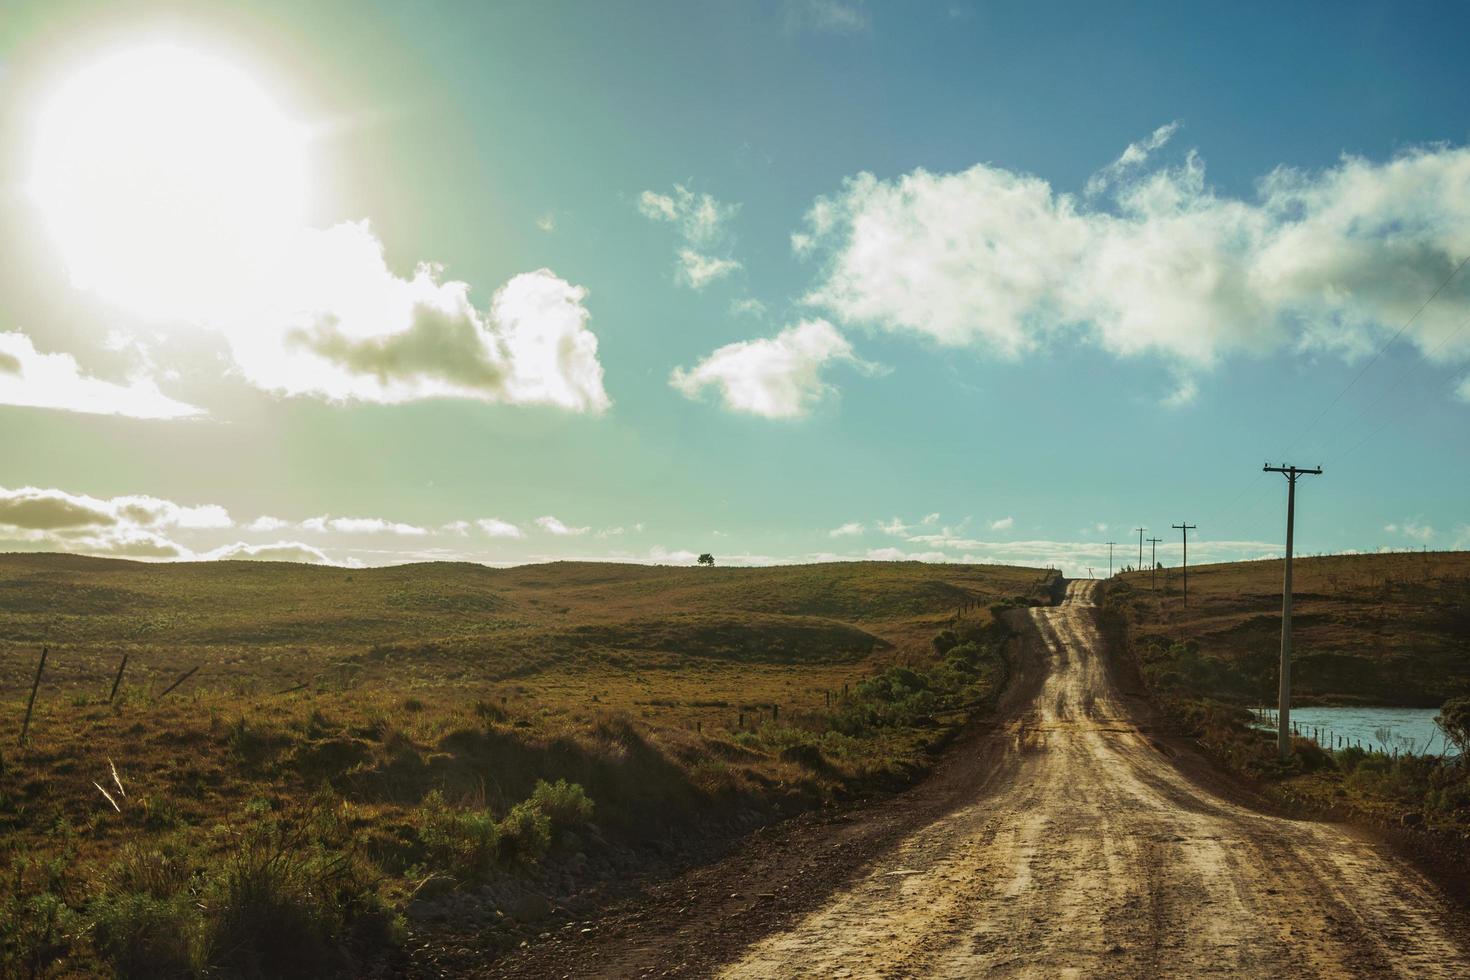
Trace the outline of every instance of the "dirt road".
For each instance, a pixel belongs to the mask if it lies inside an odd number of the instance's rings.
[[[1470,961],[1436,892],[1421,876],[1374,845],[1331,825],[1269,817],[1229,802],[1188,779],[1144,733],[1106,671],[1092,608],[1095,583],[1075,582],[1061,606],[1031,610],[1045,670],[992,736],[1001,746],[986,778],[972,785],[968,797],[905,835],[815,908],[761,939],[722,971],[727,978],[813,977],[1136,976],[1470,976]]]

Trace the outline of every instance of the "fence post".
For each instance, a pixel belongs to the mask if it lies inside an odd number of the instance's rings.
[[[124,653],[115,677],[108,699],[109,704],[113,703],[129,659],[129,654]]]
[[[26,742],[30,723],[39,685],[41,680],[48,653],[48,647],[43,646],[30,693],[24,718],[20,741],[23,746]]]
[[[184,674],[157,696],[156,700],[162,699],[194,674],[201,666],[197,665]]]

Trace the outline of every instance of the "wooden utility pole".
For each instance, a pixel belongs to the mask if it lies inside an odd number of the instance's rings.
[[[1111,579],[1113,572],[1113,550],[1116,543],[1111,541],[1105,543],[1109,546],[1109,579]]]
[[[1142,564],[1142,549],[1144,538],[1143,536],[1146,528],[1140,527],[1136,529],[1139,533],[1138,569],[1141,570]]]
[[[1183,604],[1187,609],[1187,534],[1189,530],[1197,529],[1197,525],[1193,525],[1186,522],[1179,525],[1172,525],[1173,529],[1181,530],[1183,542]]]
[[[1288,481],[1288,501],[1285,550],[1278,702],[1278,751],[1281,758],[1286,759],[1291,753],[1291,733],[1289,725],[1292,618],[1294,519],[1294,498],[1297,479],[1302,475],[1321,475],[1321,468],[1301,468],[1291,465],[1275,467],[1265,464],[1262,471],[1285,474]]]
[[[1156,553],[1156,545],[1163,539],[1155,538],[1147,538],[1151,545],[1151,564],[1150,568],[1151,574],[1151,591],[1156,591],[1156,585],[1155,583],[1157,566]]]

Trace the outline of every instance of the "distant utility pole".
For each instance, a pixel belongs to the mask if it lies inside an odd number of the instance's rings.
[[[1111,541],[1105,543],[1109,546],[1109,579],[1111,579],[1113,572],[1113,549],[1116,543]]]
[[[1156,545],[1163,539],[1155,538],[1146,539],[1151,543],[1151,591],[1156,591],[1155,581],[1157,568],[1156,551]]]
[[[1142,564],[1142,547],[1144,539],[1143,535],[1146,528],[1140,527],[1136,529],[1139,533],[1138,569],[1141,570]]]
[[[1189,530],[1197,529],[1197,525],[1193,525],[1186,522],[1179,525],[1172,525],[1173,529],[1181,530],[1183,541],[1183,604],[1187,609],[1187,534]]]
[[[1300,468],[1293,465],[1275,467],[1265,464],[1262,471],[1285,474],[1288,481],[1288,501],[1283,593],[1278,704],[1278,751],[1281,758],[1286,759],[1291,753],[1291,738],[1289,725],[1292,624],[1292,591],[1295,485],[1300,475],[1322,475],[1322,468]]]

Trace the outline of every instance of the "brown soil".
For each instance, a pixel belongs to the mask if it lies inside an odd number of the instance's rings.
[[[1341,826],[1282,818],[1252,809],[1246,796],[1213,774],[1187,743],[1151,732],[1148,706],[1121,691],[1108,670],[1095,620],[1094,583],[1075,582],[1061,606],[1029,610],[1018,676],[994,723],[957,741],[933,775],[914,790],[844,817],[805,819],[756,835],[732,856],[662,883],[591,924],[572,926],[479,971],[494,976],[956,977],[985,976],[1470,976],[1470,945],[1463,916],[1429,881],[1382,846]]]

